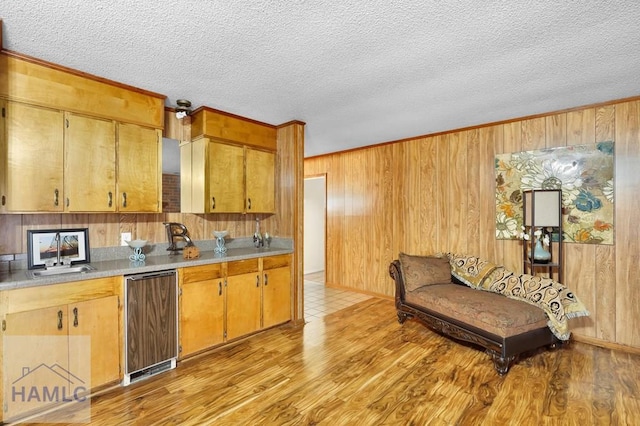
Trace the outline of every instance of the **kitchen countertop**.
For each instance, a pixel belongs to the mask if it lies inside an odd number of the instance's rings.
[[[0,291],[20,288],[42,286],[90,279],[146,273],[193,266],[242,260],[261,257],[293,253],[292,248],[271,247],[267,248],[259,248],[249,247],[229,248],[225,255],[216,254],[213,250],[200,252],[200,257],[196,259],[184,259],[181,252],[175,255],[163,255],[147,256],[145,261],[138,262],[131,261],[127,258],[111,260],[102,260],[89,263],[96,270],[79,273],[72,273],[32,278],[27,275],[27,270],[21,269],[10,272],[4,272],[0,274]]]

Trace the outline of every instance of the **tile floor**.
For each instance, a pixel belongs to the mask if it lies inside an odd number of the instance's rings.
[[[371,298],[371,296],[359,293],[325,287],[324,284],[324,273],[321,272],[304,275],[304,311],[305,321],[310,322],[323,317],[328,314],[335,312],[362,301]]]

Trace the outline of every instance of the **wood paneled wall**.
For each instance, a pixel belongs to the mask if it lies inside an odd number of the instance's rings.
[[[572,331],[584,341],[617,344],[640,349],[640,329],[634,325],[640,322],[638,279],[640,275],[640,228],[634,218],[640,208],[640,174],[637,169],[640,164],[640,100],[634,99],[457,131],[305,159],[305,176],[327,174],[326,285],[352,288],[358,291],[393,296],[393,283],[387,272],[389,263],[402,251],[413,254],[425,254],[447,251],[477,254],[496,261],[515,271],[521,271],[522,247],[519,241],[496,240],[495,235],[495,178],[494,159],[497,154],[615,140],[615,245],[565,244],[565,282],[589,308],[592,316],[572,320]]]

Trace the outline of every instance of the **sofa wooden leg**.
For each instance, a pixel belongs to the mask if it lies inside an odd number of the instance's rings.
[[[407,313],[398,311],[397,313],[398,321],[401,325],[402,324],[410,317]]]
[[[499,374],[501,376],[505,375],[509,370],[510,367],[515,360],[517,356],[503,357],[502,358],[501,354],[491,350],[487,350],[487,352],[491,357],[493,361],[495,369]]]

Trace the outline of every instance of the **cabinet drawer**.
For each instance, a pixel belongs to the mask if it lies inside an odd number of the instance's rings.
[[[183,283],[186,284],[194,282],[199,282],[214,279],[220,278],[224,276],[222,263],[215,263],[206,265],[190,267],[183,269]]]
[[[270,256],[263,258],[263,270],[271,269],[288,266],[291,264],[291,255],[287,254],[286,255]]]
[[[258,257],[253,259],[248,259],[239,261],[229,262],[227,266],[227,275],[230,276],[243,274],[253,272],[259,272],[259,261]]]

